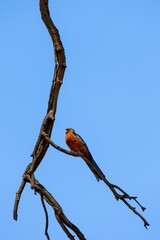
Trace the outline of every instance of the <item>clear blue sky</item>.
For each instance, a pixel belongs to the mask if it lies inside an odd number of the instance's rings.
[[[97,183],[94,177],[82,159],[69,156],[50,148],[36,173],[37,178],[54,196],[61,205],[68,218],[80,228],[87,240],[108,239],[116,240],[121,239],[125,240],[146,239],[158,240],[160,225],[160,215],[159,204],[160,192],[159,187],[160,177],[160,69],[160,2],[156,0],[113,1],[109,0],[93,1],[65,1],[50,1],[51,14],[60,33],[66,53],[67,67],[63,85],[60,92],[54,130],[52,136],[53,141],[62,147],[67,148],[64,140],[66,127],[73,127],[85,139],[94,158],[105,174],[108,180],[120,186],[132,195],[137,195],[139,200],[147,209],[144,216],[150,224],[149,230],[145,230],[142,221],[136,216],[122,203],[116,201],[108,188],[101,182]],[[16,223],[12,218],[12,212],[15,194],[21,181],[21,177],[27,165],[31,160],[30,155],[34,147],[44,115],[45,116],[53,72],[53,50],[51,41],[47,31],[40,17],[38,1],[10,1],[1,0],[0,24],[1,32],[0,42],[1,82],[1,92],[0,96],[1,108],[1,196],[0,202],[1,234],[2,240],[15,239],[19,240],[38,239],[45,239],[44,232],[45,217],[40,202],[39,195],[35,196],[29,185],[25,188],[19,207],[19,217]],[[55,220],[52,210],[48,207],[50,219],[49,231],[51,239],[57,239],[66,240],[67,238]]]

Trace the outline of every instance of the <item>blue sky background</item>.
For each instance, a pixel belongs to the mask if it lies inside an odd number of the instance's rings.
[[[118,185],[132,195],[136,195],[141,203],[147,208],[144,216],[150,224],[149,230],[145,230],[142,221],[135,215],[122,203],[115,200],[110,190],[101,182],[97,183],[92,173],[81,159],[68,156],[50,147],[36,174],[37,178],[54,196],[61,205],[65,213],[72,222],[78,226],[88,240],[106,239],[141,240],[151,239],[156,240],[159,235],[160,223],[160,215],[159,204],[160,192],[159,188],[160,176],[159,172],[160,166],[160,62],[160,2],[156,0],[120,0],[80,1],[50,0],[50,8],[53,19],[60,32],[66,53],[67,65],[64,81],[60,91],[55,125],[52,137],[53,141],[66,149],[65,139],[65,128],[72,127],[85,139],[96,161],[105,174],[108,180]],[[35,196],[29,185],[25,188],[19,207],[19,217],[16,223],[12,218],[12,213],[15,194],[21,181],[21,177],[27,165],[31,160],[30,156],[38,136],[41,123],[46,112],[48,99],[53,73],[53,50],[51,40],[40,16],[38,1],[11,1],[1,0],[0,26],[1,32],[0,44],[1,80],[0,108],[1,114],[1,195],[0,205],[1,235],[2,240],[15,239],[19,240],[36,239],[45,239],[44,232],[45,219],[39,196]],[[48,205],[50,220],[49,232],[51,239],[57,239],[66,240],[67,238],[57,223],[52,210]]]

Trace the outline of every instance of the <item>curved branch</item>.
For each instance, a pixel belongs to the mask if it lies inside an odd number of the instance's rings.
[[[32,161],[27,167],[23,175],[23,179],[18,190],[16,194],[13,213],[13,217],[16,221],[18,217],[18,208],[22,193],[25,187],[26,183],[30,183],[33,190],[41,196],[41,200],[44,210],[46,218],[46,224],[45,233],[48,240],[49,240],[48,229],[48,215],[44,200],[52,207],[55,213],[56,218],[63,230],[69,239],[73,240],[74,236],[70,232],[71,229],[77,236],[81,240],[85,240],[83,233],[72,223],[68,219],[63,212],[62,208],[51,194],[35,179],[34,174],[39,165],[44,157],[49,146],[50,145],[62,152],[66,153],[66,154],[78,157],[82,157],[91,170],[97,173],[100,179],[104,181],[106,185],[110,188],[116,199],[123,201],[126,206],[137,215],[139,216],[144,223],[145,227],[149,226],[148,222],[144,219],[140,213],[130,204],[129,204],[127,200],[132,200],[136,202],[144,212],[145,208],[138,202],[136,197],[128,195],[125,191],[116,185],[112,184],[108,181],[103,173],[99,170],[87,159],[81,154],[66,150],[60,147],[54,143],[50,140],[51,135],[54,124],[58,98],[59,93],[63,80],[65,70],[66,66],[66,62],[64,49],[60,38],[58,30],[51,19],[49,10],[48,5],[48,0],[40,0],[40,5],[41,17],[51,37],[53,43],[55,59],[55,63],[53,79],[50,92],[47,111],[42,124],[38,138],[31,156],[32,156]],[[120,192],[118,194],[117,190]]]
[[[143,212],[146,208],[141,205],[137,200],[137,197],[135,196],[131,196],[121,188],[118,186],[109,182],[106,178],[102,171],[93,164],[92,163],[92,162],[81,153],[76,153],[72,151],[67,151],[69,150],[64,149],[57,145],[48,137],[46,133],[42,132],[42,135],[49,144],[58,150],[69,155],[76,156],[76,157],[78,156],[82,158],[86,163],[90,169],[98,175],[100,179],[104,181],[105,184],[109,187],[116,199],[116,200],[120,200],[133,212],[143,221],[145,229],[146,227],[150,225],[149,224],[143,216],[137,211],[135,207],[134,207],[125,200],[134,200]],[[117,189],[120,193],[119,193],[115,190]]]
[[[22,180],[21,184],[17,192],[16,191],[16,196],[14,204],[13,215],[13,219],[16,220],[18,219],[18,207],[21,196],[22,193],[26,184],[26,181],[24,180]]]
[[[33,156],[32,166],[30,169],[31,172],[34,172],[37,168],[42,160],[47,150],[49,145],[48,144],[42,137],[41,132],[45,132],[50,138],[52,132],[53,126],[55,120],[55,116],[57,107],[58,96],[60,88],[62,84],[65,70],[66,66],[66,61],[64,49],[60,37],[58,30],[54,24],[50,16],[50,14],[48,6],[48,1],[44,0],[40,0],[40,5],[41,17],[51,37],[53,44],[55,56],[55,63],[54,74],[49,98],[48,105],[47,113],[43,121],[39,136],[31,156]]]
[[[59,146],[52,141],[45,132],[41,132],[42,137],[43,136],[46,141],[47,142],[53,147],[58,150],[69,155],[77,157],[80,157],[80,154],[77,153],[69,150],[67,150]]]
[[[73,240],[74,238],[69,231],[67,227],[71,229],[75,233],[79,239],[85,240],[85,237],[77,227],[69,221],[67,217],[65,216],[61,207],[51,194],[35,179],[34,174],[39,165],[44,157],[49,146],[49,144],[44,138],[43,133],[50,137],[51,135],[54,124],[58,98],[60,88],[63,81],[64,74],[66,66],[66,62],[64,49],[57,29],[52,20],[49,13],[48,4],[48,0],[40,0],[40,6],[41,16],[47,28],[52,39],[53,44],[54,48],[55,60],[54,74],[50,92],[48,103],[48,107],[46,115],[43,120],[39,135],[33,151],[31,157],[32,155],[32,161],[27,167],[23,175],[23,179],[20,185],[19,189],[16,194],[13,213],[13,217],[16,221],[18,217],[18,208],[21,196],[25,186],[27,182],[31,184],[31,188],[36,192],[40,193],[42,205],[44,209],[46,217],[46,227],[45,232],[47,239],[49,239],[48,230],[48,217],[47,210],[45,207],[44,200],[46,200],[49,205],[54,209],[56,218],[68,237]]]

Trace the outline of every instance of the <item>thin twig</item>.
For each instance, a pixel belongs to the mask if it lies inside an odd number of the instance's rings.
[[[49,221],[48,216],[47,208],[46,208],[43,196],[42,192],[40,195],[41,199],[41,202],[45,213],[46,221],[45,230],[45,234],[47,238],[47,240],[51,240],[50,239],[48,232]]]
[[[66,154],[77,157],[80,157],[80,154],[77,153],[72,151],[67,150],[61,147],[56,144],[49,138],[48,134],[47,134],[43,131],[42,130],[41,134],[44,138],[51,146],[60,151]]]

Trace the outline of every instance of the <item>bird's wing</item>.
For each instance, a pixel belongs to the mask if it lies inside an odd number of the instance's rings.
[[[101,174],[101,175],[105,177],[105,176],[95,161],[92,156],[87,145],[80,135],[79,136],[76,132],[76,135],[79,139],[80,137],[81,142],[83,142],[83,144],[87,149],[90,155],[90,159],[92,163],[97,169]],[[97,173],[91,169],[89,165],[87,164],[95,176],[98,181],[100,180],[98,179],[101,179],[98,174],[99,173]]]

